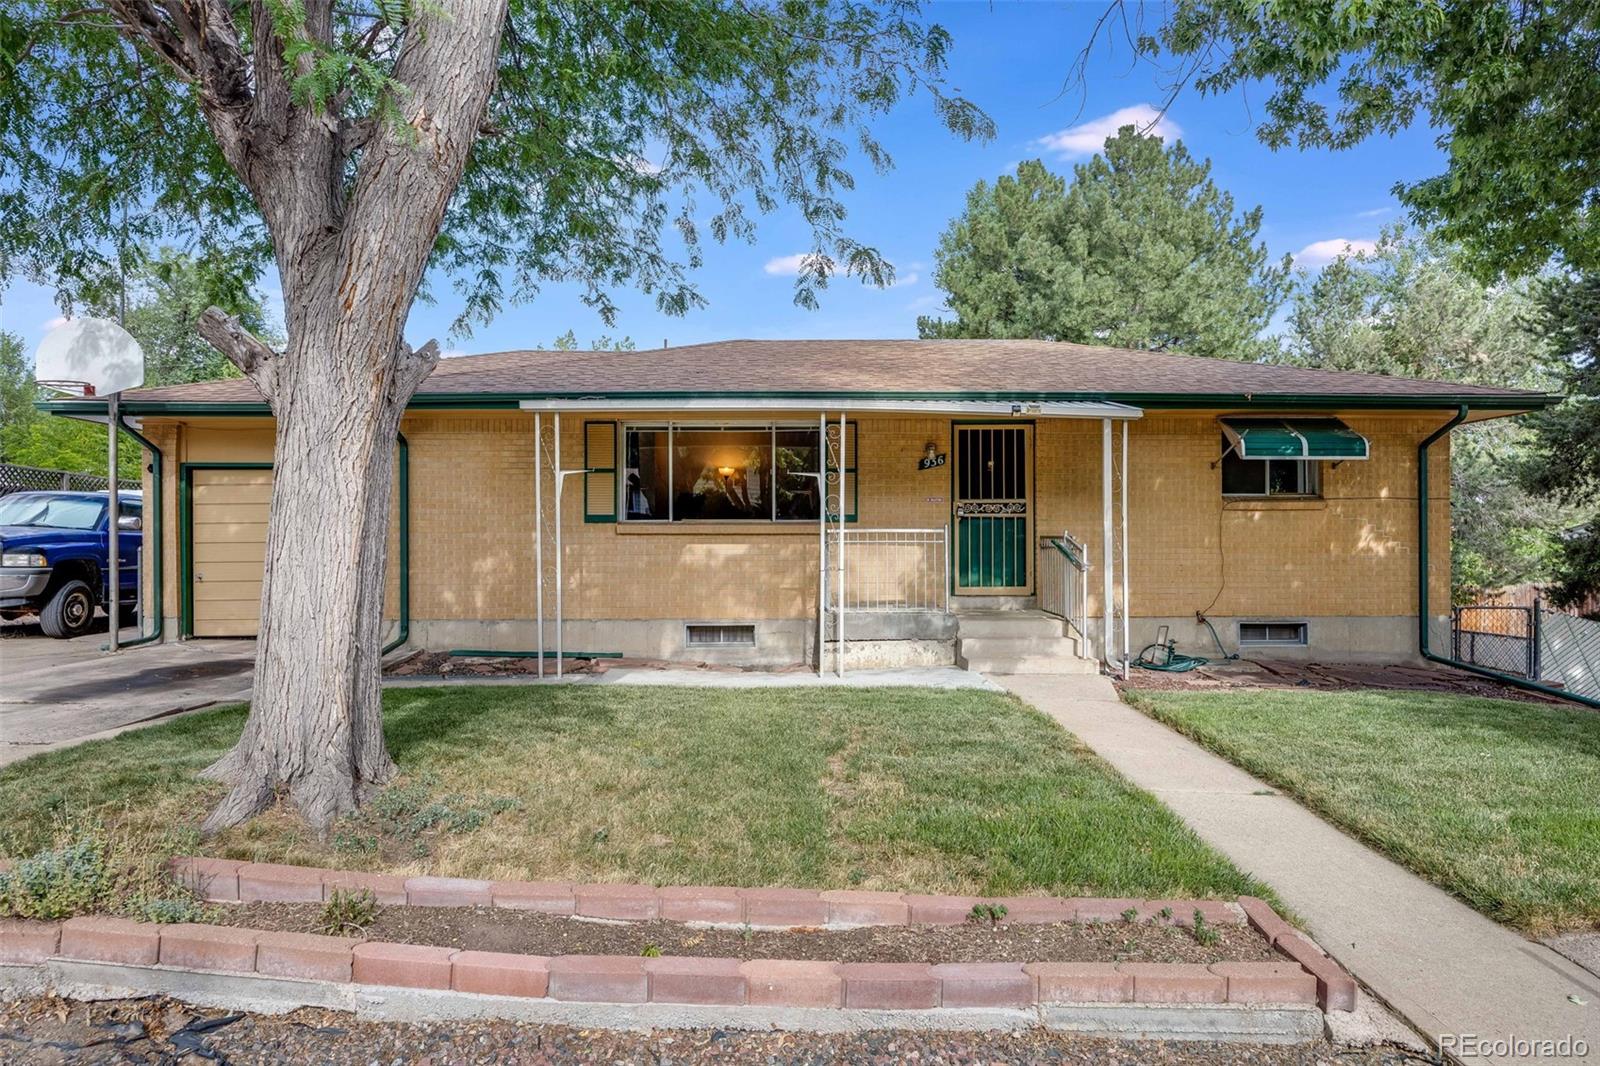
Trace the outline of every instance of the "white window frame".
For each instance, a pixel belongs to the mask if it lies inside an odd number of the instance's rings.
[[[1225,499],[1267,499],[1272,498],[1295,499],[1315,499],[1321,497],[1321,460],[1286,457],[1267,459],[1247,459],[1242,456],[1236,456],[1237,461],[1263,464],[1263,479],[1265,491],[1258,493],[1229,492],[1224,489],[1222,494]],[[1271,462],[1294,462],[1300,469],[1300,480],[1303,490],[1294,492],[1275,492],[1271,491],[1270,466]],[[1218,462],[1219,484],[1223,478],[1225,465],[1234,450],[1224,437],[1226,447],[1223,456]]]
[[[622,423],[619,474],[617,478],[617,521],[640,525],[702,524],[711,525],[729,525],[741,522],[791,525],[817,522],[817,518],[778,518],[777,512],[776,456],[777,452],[776,435],[779,431],[803,431],[818,435],[817,448],[820,462],[826,462],[826,442],[821,439],[816,423],[797,421],[671,421],[644,420]],[[691,519],[680,521],[674,518],[675,494],[673,490],[675,453],[674,442],[676,431],[681,430],[768,430],[771,461],[767,474],[769,485],[769,516],[764,518],[713,519]],[[629,518],[626,491],[629,473],[637,470],[628,465],[628,434],[639,430],[667,432],[667,515],[662,518]],[[820,501],[826,510],[826,499]]]

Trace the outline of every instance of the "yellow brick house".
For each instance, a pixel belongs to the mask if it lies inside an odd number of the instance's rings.
[[[997,671],[1114,668],[1165,632],[1184,650],[1391,662],[1416,658],[1424,624],[1442,640],[1449,604],[1449,428],[1462,422],[1520,414],[1555,401],[1537,393],[1039,341],[772,341],[725,342],[622,353],[520,351],[445,359],[418,392],[401,424],[387,604],[392,646],[530,654],[551,661],[594,655],[822,668],[955,662]],[[128,391],[121,408],[150,451],[146,476],[147,612],[159,618],[163,638],[250,636],[256,631],[274,446],[270,410],[249,382],[240,379]],[[94,399],[54,401],[56,413],[93,416]]]

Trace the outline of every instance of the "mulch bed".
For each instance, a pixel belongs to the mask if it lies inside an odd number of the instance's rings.
[[[1131,669],[1127,681],[1117,681],[1119,687],[1135,690],[1177,691],[1213,691],[1244,688],[1267,689],[1305,689],[1331,691],[1366,689],[1427,692],[1571,706],[1565,701],[1466,672],[1440,667],[1346,663],[1306,663],[1277,660],[1248,659],[1216,662],[1189,672],[1179,673]]]
[[[224,1062],[238,1064],[396,1064],[561,1063],[582,1064],[653,1063],[692,1066],[714,1063],[807,1064],[981,1064],[995,1066],[1052,1063],[1064,1066],[1310,1066],[1335,1063],[1345,1066],[1391,1066],[1428,1061],[1389,1048],[1353,1049],[1319,1042],[1290,1046],[1100,1040],[1038,1030],[991,1033],[880,1031],[846,1034],[699,1030],[612,1031],[498,1021],[465,1021],[418,1024],[359,1022],[347,1014],[311,1008],[281,1016],[233,1015],[158,998],[90,1003],[37,998],[0,1006],[0,1060],[19,1064]]]
[[[363,934],[369,940],[548,956],[585,954],[639,956],[650,946],[664,955],[855,962],[923,962],[1138,961],[1201,963],[1220,961],[1281,961],[1265,939],[1249,926],[1219,926],[1213,943],[1201,944],[1190,930],[1157,923],[1083,923],[934,926],[870,926],[844,930],[775,931],[695,928],[671,921],[607,922],[501,908],[391,906],[382,909]],[[322,910],[319,904],[249,903],[219,908],[222,923],[258,929],[301,932],[314,931]]]

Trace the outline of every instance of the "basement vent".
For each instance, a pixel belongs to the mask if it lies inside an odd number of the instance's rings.
[[[689,624],[686,628],[688,646],[754,646],[756,642],[754,625],[747,624],[743,625]]]
[[[1306,645],[1308,641],[1308,626],[1306,622],[1271,622],[1249,623],[1240,622],[1238,627],[1239,641],[1240,645]]]

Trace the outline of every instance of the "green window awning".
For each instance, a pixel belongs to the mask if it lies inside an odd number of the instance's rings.
[[[1369,456],[1368,440],[1341,421],[1333,418],[1223,418],[1221,423],[1224,434],[1233,450],[1243,459],[1366,460]]]

